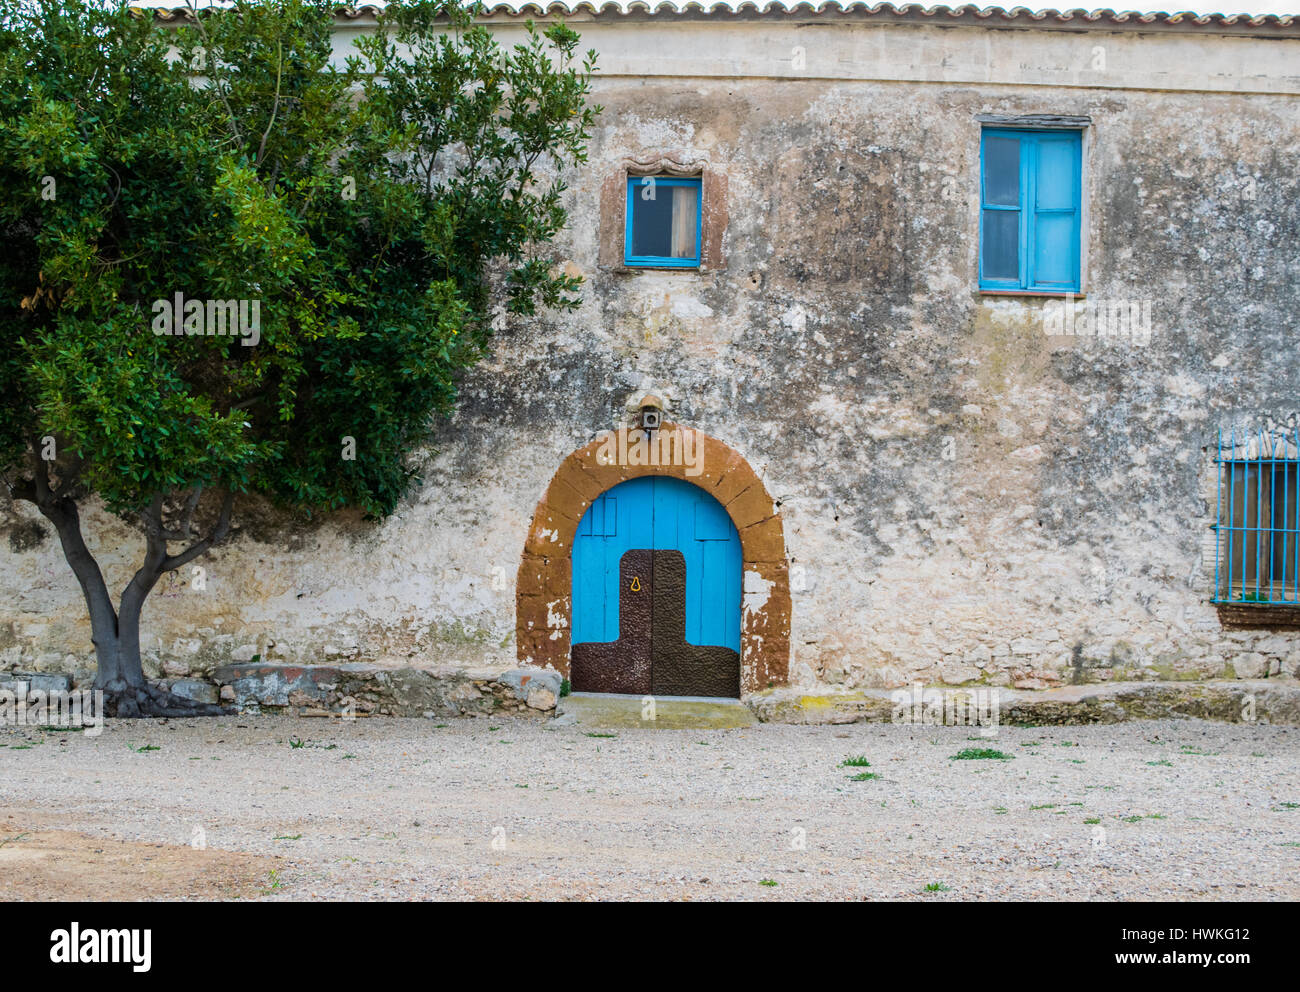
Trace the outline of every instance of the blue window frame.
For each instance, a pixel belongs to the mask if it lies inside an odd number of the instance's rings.
[[[695,177],[634,176],[627,179],[625,234],[625,264],[629,266],[695,268],[700,266],[701,226],[701,178]]]
[[[979,280],[980,289],[1041,292],[1078,292],[1080,288],[1081,226],[1081,132],[1066,130],[1039,131],[986,128],[981,140],[981,191]]]
[[[1218,493],[1218,520],[1216,526],[1216,577],[1214,602],[1300,605],[1300,431],[1248,431],[1239,436],[1234,428],[1227,439],[1219,432],[1217,459]]]

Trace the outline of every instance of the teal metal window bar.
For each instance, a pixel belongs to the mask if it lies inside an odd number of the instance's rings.
[[[1214,603],[1300,605],[1297,582],[1300,571],[1300,430],[1262,430],[1240,432],[1233,428],[1227,437],[1219,430],[1217,454],[1218,508],[1216,529],[1216,562]]]

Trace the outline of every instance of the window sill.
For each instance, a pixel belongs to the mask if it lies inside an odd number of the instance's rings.
[[[1224,628],[1247,629],[1293,629],[1300,626],[1300,606],[1293,604],[1276,604],[1233,601],[1213,601],[1221,624]]]
[[[647,271],[660,272],[674,272],[688,274],[696,274],[707,270],[698,264],[693,266],[641,264],[633,265],[624,264],[612,267],[612,271],[619,273],[631,273]]]
[[[979,296],[1026,297],[1083,300],[1087,298],[1087,293],[1072,291],[1013,290],[1001,290],[981,289],[977,288],[974,293]]]

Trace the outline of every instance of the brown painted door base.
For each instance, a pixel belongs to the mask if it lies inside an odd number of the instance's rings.
[[[734,650],[719,646],[694,646],[685,641],[686,563],[680,550],[628,550],[620,560],[619,641],[573,645],[570,682],[574,691],[654,695],[739,696],[739,656]]]
[[[619,640],[612,642],[588,642],[572,645],[570,685],[576,691],[618,693],[644,695],[651,693],[651,594],[652,550],[628,550],[620,560],[619,611]]]

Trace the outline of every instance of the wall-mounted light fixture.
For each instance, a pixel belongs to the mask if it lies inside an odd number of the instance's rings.
[[[641,429],[649,435],[660,428],[662,422],[663,404],[659,397],[652,394],[647,394],[638,402],[638,423]]]

